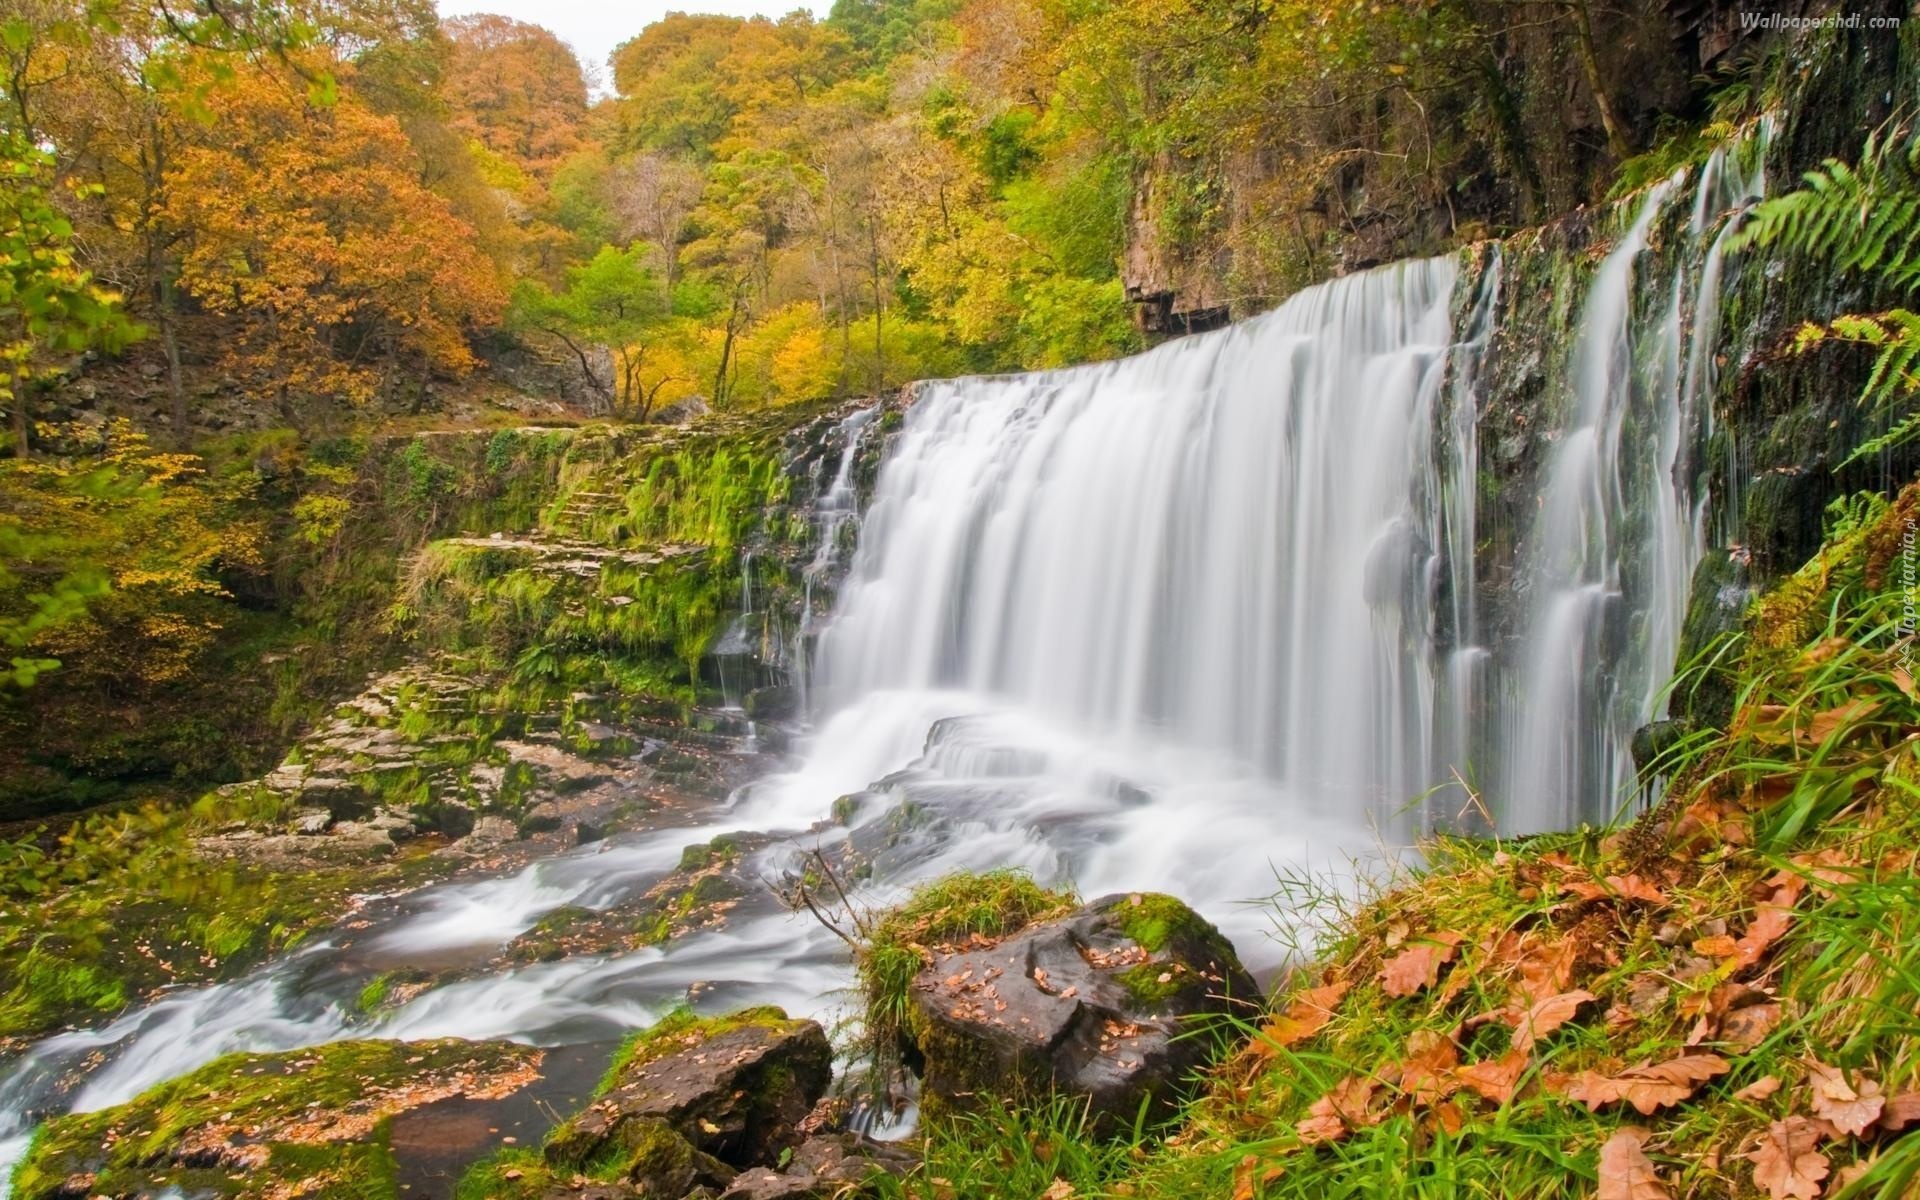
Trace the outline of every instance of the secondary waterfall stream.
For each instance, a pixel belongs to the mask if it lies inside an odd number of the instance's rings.
[[[805,848],[912,807],[911,836],[862,887],[861,901],[881,905],[919,881],[962,868],[1020,866],[1085,893],[1154,888],[1180,893],[1224,927],[1254,966],[1276,964],[1310,912],[1254,902],[1299,883],[1344,888],[1456,804],[1435,794],[1480,779],[1491,819],[1517,832],[1610,816],[1631,774],[1627,737],[1661,710],[1689,577],[1704,548],[1707,507],[1697,461],[1709,410],[1727,215],[1758,195],[1760,174],[1720,154],[1691,180],[1680,175],[1645,192],[1587,289],[1563,419],[1539,474],[1537,514],[1521,545],[1525,586],[1504,644],[1486,640],[1475,595],[1476,375],[1504,274],[1497,254],[1469,272],[1465,255],[1398,264],[1306,290],[1269,314],[1118,362],[1027,376],[949,381],[923,387],[891,442],[867,514],[854,514],[843,447],[819,552],[830,565],[846,523],[860,521],[847,577],[807,679],[816,726],[798,759],[677,827],[613,839],[495,879],[447,883],[368,906],[369,929],[307,946],[231,983],[179,989],[96,1029],[49,1037],[0,1069],[0,1176],[23,1151],[32,1122],[51,1112],[112,1105],[228,1051],[287,1049],[345,1037],[506,1037],[547,1045],[598,1043],[654,1020],[696,986],[729,1006],[760,1001],[821,1015],[845,1003],[845,948],[811,920],[773,912],[627,955],[562,959],[447,983],[370,1019],[349,1000],[375,971],[411,960],[500,945],[561,905],[604,907],[657,881],[687,844],[738,828],[789,834],[760,854],[773,875]],[[1692,212],[1659,274],[1648,246],[1684,197]],[[857,439],[871,411],[842,426]]]

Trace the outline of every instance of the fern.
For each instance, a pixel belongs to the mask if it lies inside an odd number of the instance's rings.
[[[1774,247],[1830,264],[1837,274],[1906,292],[1920,287],[1920,138],[1909,126],[1883,139],[1876,133],[1868,137],[1857,169],[1832,158],[1806,175],[1803,189],[1761,203],[1734,239],[1734,247]],[[1920,314],[1902,306],[1878,313],[1846,314],[1823,324],[1807,324],[1797,334],[1792,348],[1799,353],[1832,340],[1875,348],[1877,354],[1859,401],[1890,416],[1890,428],[1852,451],[1846,463],[1920,438],[1920,412],[1912,404],[1920,394]]]

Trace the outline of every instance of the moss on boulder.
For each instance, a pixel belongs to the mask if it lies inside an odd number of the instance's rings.
[[[511,1044],[449,1039],[423,1042],[360,1041],[278,1054],[230,1054],[114,1108],[54,1118],[43,1127],[12,1182],[18,1200],[176,1193],[233,1198],[288,1195],[297,1183],[300,1195],[377,1198],[396,1196],[395,1163],[386,1138],[389,1123],[397,1115],[457,1096],[483,1100],[509,1095],[537,1079],[541,1052]]]

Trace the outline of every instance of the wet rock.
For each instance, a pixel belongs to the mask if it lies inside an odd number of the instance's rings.
[[[1096,1127],[1129,1126],[1144,1102],[1152,1113],[1171,1110],[1188,1078],[1208,1061],[1216,1043],[1197,1029],[1207,1018],[1252,1013],[1259,991],[1226,939],[1212,925],[1176,898],[1153,894],[1106,896],[1064,917],[1034,925],[1001,940],[942,954],[916,978],[910,992],[908,1059],[921,1069],[924,1101],[931,1110],[972,1108],[983,1095],[1030,1099],[1057,1092],[1087,1097]]]
[[[479,817],[475,820],[469,833],[451,846],[448,850],[470,854],[485,854],[516,841],[519,837],[519,830],[512,821],[500,816],[490,815]]]
[[[810,1200],[854,1194],[877,1175],[904,1175],[920,1161],[915,1154],[891,1144],[871,1141],[852,1134],[829,1134],[812,1137],[800,1146],[784,1169],[753,1168],[741,1173],[722,1195],[722,1200]]]
[[[747,693],[743,707],[750,718],[757,721],[765,721],[789,719],[799,714],[798,692],[793,688],[775,685],[755,689]]]
[[[286,1053],[228,1055],[113,1108],[56,1117],[46,1123],[12,1181],[14,1195],[24,1200],[103,1196],[314,1194],[317,1181],[329,1195],[353,1183],[389,1176],[394,1165],[383,1132],[395,1118],[453,1098],[493,1101],[537,1081],[543,1053],[508,1043],[446,1040],[405,1043],[389,1041],[344,1042]]]
[[[631,1043],[631,1058],[615,1072],[613,1087],[585,1110],[555,1130],[544,1149],[547,1161],[559,1167],[598,1161],[615,1147],[626,1148],[637,1138],[650,1144],[660,1141],[658,1127],[667,1127],[702,1156],[709,1156],[733,1170],[778,1166],[782,1153],[798,1147],[797,1124],[807,1116],[830,1082],[832,1051],[821,1027],[812,1021],[791,1020],[778,1008],[756,1008],[724,1018],[671,1017]],[[661,1162],[681,1161],[671,1145],[656,1150]],[[660,1193],[680,1196],[685,1189]],[[694,1160],[696,1173],[707,1170]]]
[[[560,828],[563,823],[563,814],[559,804],[553,801],[543,801],[529,810],[521,820],[519,830],[522,836],[552,831]]]
[[[296,833],[306,835],[318,835],[326,832],[334,818],[330,811],[320,808],[304,808],[295,811],[291,824]]]

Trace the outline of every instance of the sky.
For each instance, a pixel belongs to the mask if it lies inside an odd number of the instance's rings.
[[[585,65],[604,83],[607,59],[616,46],[671,11],[686,11],[777,16],[804,7],[824,16],[831,0],[695,0],[437,0],[440,15],[451,16],[480,12],[496,13],[545,27],[568,43]]]

